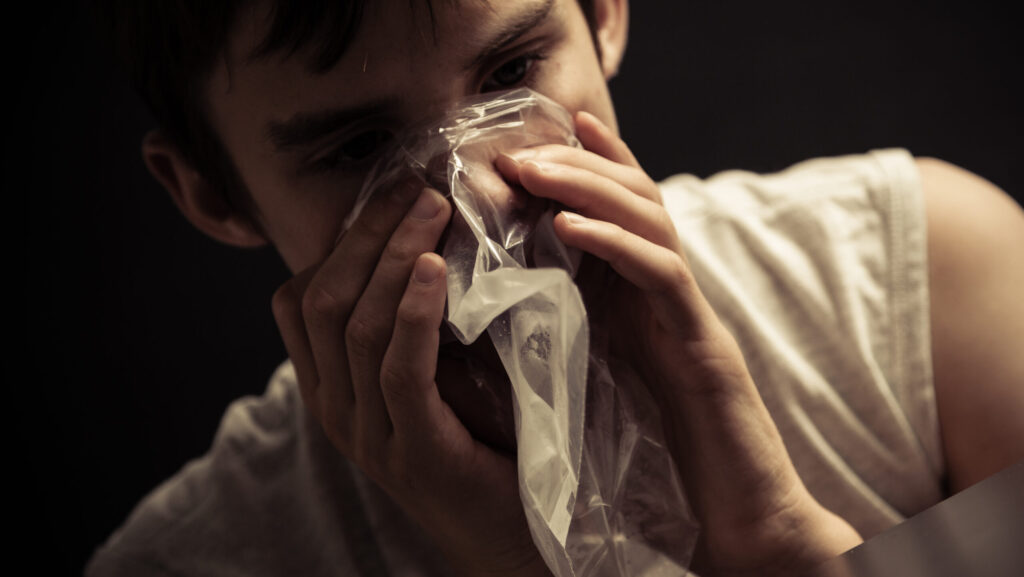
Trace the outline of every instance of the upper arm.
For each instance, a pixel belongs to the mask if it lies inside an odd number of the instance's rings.
[[[1024,213],[1016,203],[994,185],[966,171],[933,158],[917,160],[927,214],[933,363],[937,405],[943,447],[952,489],[956,492],[1024,458],[1024,299]]]

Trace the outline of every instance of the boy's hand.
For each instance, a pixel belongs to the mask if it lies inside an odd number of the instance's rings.
[[[557,200],[580,214],[563,212],[555,221],[557,235],[566,243],[608,262],[622,276],[613,296],[620,304],[611,308],[622,313],[610,329],[613,350],[627,357],[662,406],[665,432],[690,501],[703,528],[694,568],[712,574],[782,574],[804,570],[857,544],[860,538],[847,523],[818,505],[800,481],[748,371],[739,348],[699,290],[687,264],[676,230],[662,205],[659,187],[644,173],[624,142],[589,113],[577,114],[577,133],[586,151],[556,144],[510,152],[495,163],[504,176],[537,196]]]
[[[437,191],[400,189],[392,193],[376,195],[325,262],[296,276],[275,293],[273,311],[296,371],[303,400],[335,447],[376,482],[435,539],[457,570],[465,574],[510,575],[549,574],[531,540],[519,497],[515,462],[474,439],[439,395],[435,382],[439,335],[446,295],[445,262],[432,253],[451,215],[451,206]]]

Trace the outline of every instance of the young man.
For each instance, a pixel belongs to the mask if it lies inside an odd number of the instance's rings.
[[[684,177],[657,187],[619,138],[606,80],[615,74],[627,40],[626,0],[339,3],[313,18],[284,3],[248,3],[188,21],[189,10],[145,14],[132,21],[142,52],[135,76],[162,125],[142,143],[146,163],[190,221],[213,238],[241,247],[272,243],[295,276],[274,297],[274,311],[292,362],[280,370],[264,400],[231,409],[213,451],[149,497],[91,564],[91,574],[216,572],[329,574],[434,573],[529,575],[546,573],[525,525],[512,458],[481,439],[495,438],[485,423],[471,423],[459,363],[438,352],[438,331],[444,311],[445,262],[433,252],[453,210],[437,191],[426,189],[375,195],[349,231],[340,231],[367,170],[392,135],[472,94],[528,85],[572,112],[583,151],[555,145],[506,152],[494,169],[532,194],[569,206],[555,221],[562,241],[607,262],[621,275],[611,334],[613,350],[640,372],[661,407],[667,438],[703,533],[694,563],[709,574],[796,574],[941,499],[943,478],[957,491],[1023,457],[1024,360],[1015,352],[1024,330],[1024,311],[1013,298],[1024,279],[1024,217],[1015,205],[989,183],[946,164],[893,152],[808,164],[774,177],[731,174],[706,185]]]

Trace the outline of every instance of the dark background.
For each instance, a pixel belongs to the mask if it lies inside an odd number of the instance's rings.
[[[23,535],[49,547],[33,573],[80,573],[88,554],[120,524],[140,497],[208,448],[225,405],[241,395],[260,393],[274,367],[285,358],[268,306],[272,292],[288,275],[271,250],[245,251],[223,247],[193,231],[146,172],[139,156],[139,141],[152,120],[97,50],[87,5],[79,3],[27,15],[10,14],[8,24],[27,36],[8,52],[7,85],[16,95],[4,155],[5,196],[27,204],[26,258],[28,268],[7,278],[24,286],[26,329],[29,358],[11,358],[14,468],[26,490],[15,495],[15,509],[29,512]],[[906,0],[843,2],[705,1],[633,2],[631,42],[621,74],[612,85],[624,137],[654,178],[687,171],[703,176],[731,167],[770,172],[807,158],[902,145],[918,155],[937,156],[981,174],[1019,198],[1024,188],[1019,33],[996,1],[951,8]]]

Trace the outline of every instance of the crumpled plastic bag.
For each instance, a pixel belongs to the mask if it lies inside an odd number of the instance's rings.
[[[527,88],[475,97],[462,102],[435,123],[400,137],[394,151],[384,156],[371,171],[344,226],[352,224],[371,195],[412,176],[448,195],[457,210],[441,251],[448,268],[447,325],[463,344],[472,343],[486,330],[512,383],[520,494],[534,541],[550,569],[559,577],[686,575],[698,530],[683,495],[676,469],[664,444],[658,411],[642,383],[626,366],[608,358],[606,329],[588,316],[575,281],[581,255],[556,239],[552,223],[558,207],[504,182],[492,164],[501,151],[553,143],[579,147],[570,115],[556,103]]]

